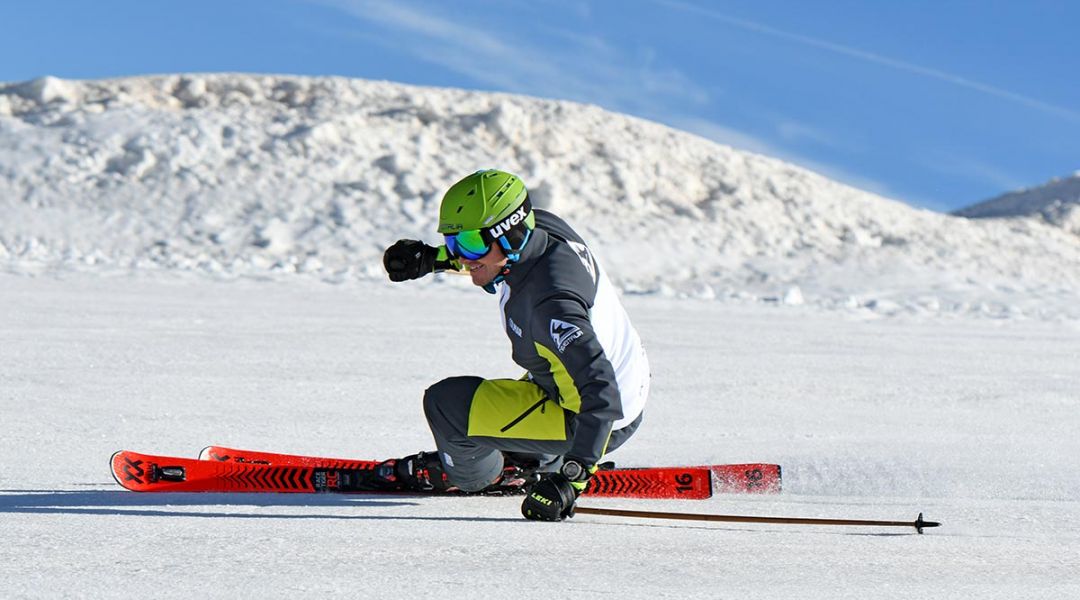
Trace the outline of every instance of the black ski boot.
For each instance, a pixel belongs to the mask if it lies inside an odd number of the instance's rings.
[[[450,483],[436,451],[419,453],[401,458],[383,461],[371,473],[369,485],[378,490],[430,493],[464,493]],[[490,495],[504,495],[523,494],[526,488],[539,480],[539,472],[542,466],[535,458],[506,454],[504,458],[504,467],[500,474],[490,485],[479,491],[467,494]]]
[[[480,493],[492,495],[501,495],[520,494],[524,493],[525,489],[539,480],[543,465],[535,456],[503,452],[504,466],[498,478]]]
[[[432,451],[419,453],[401,458],[383,461],[374,469],[374,484],[381,489],[393,490],[427,492],[449,492],[457,490],[449,482],[437,452]]]

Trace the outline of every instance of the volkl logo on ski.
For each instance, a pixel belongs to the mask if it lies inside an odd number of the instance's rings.
[[[125,481],[134,481],[140,484],[144,483],[142,478],[145,473],[144,469],[141,466],[142,462],[141,460],[133,461],[129,458],[125,458],[125,465],[123,466],[123,470],[125,477]]]

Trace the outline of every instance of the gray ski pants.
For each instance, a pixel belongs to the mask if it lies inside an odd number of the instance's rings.
[[[575,413],[565,410],[557,403],[548,398],[542,389],[532,382],[520,380],[487,380],[479,377],[461,376],[442,380],[426,390],[423,402],[424,410],[444,468],[451,483],[466,491],[478,491],[492,483],[500,474],[504,465],[504,454],[523,455],[540,461],[542,471],[554,471],[560,466],[562,457],[570,448],[573,442]],[[643,420],[640,416],[626,427],[612,432],[607,448],[609,453],[622,445],[634,432]]]

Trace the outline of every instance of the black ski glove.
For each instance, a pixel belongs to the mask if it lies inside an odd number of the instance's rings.
[[[407,240],[403,239],[398,241],[384,251],[383,263],[391,281],[399,282],[422,277],[435,271],[435,265],[438,254],[438,249],[416,240]]]
[[[524,517],[531,520],[558,521],[573,516],[576,499],[586,488],[588,479],[597,468],[585,468],[581,462],[573,459],[566,459],[560,472],[548,475],[529,488],[521,508]]]

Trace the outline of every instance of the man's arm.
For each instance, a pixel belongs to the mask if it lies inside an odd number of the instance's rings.
[[[558,401],[564,409],[574,412],[573,439],[560,471],[546,476],[528,489],[521,508],[524,517],[534,520],[557,521],[572,515],[577,496],[586,488],[589,477],[596,471],[596,466],[605,452],[614,421],[622,416],[621,400],[613,368],[592,328],[585,302],[571,294],[543,301],[537,308],[533,321],[533,337],[538,353],[549,362],[559,393]]]
[[[567,294],[544,300],[537,306],[533,323],[533,337],[538,353],[549,362],[559,391],[560,406],[577,414],[574,420],[574,440],[566,456],[588,467],[596,465],[604,454],[614,421],[622,417],[622,405],[613,367],[607,358],[590,322],[586,305],[580,298]]]

